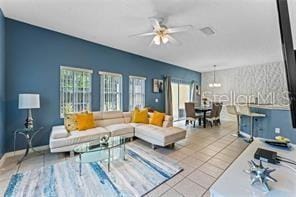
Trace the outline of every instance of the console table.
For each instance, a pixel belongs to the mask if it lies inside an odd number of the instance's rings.
[[[260,139],[256,138],[247,148],[232,164],[216,182],[210,189],[211,197],[235,197],[239,196],[241,197],[254,196],[259,197],[263,196],[276,197],[283,196],[287,197],[291,196],[295,197],[296,191],[296,172],[295,172],[288,168],[283,166],[275,165],[263,162],[263,166],[271,168],[277,170],[271,174],[278,182],[269,182],[269,184],[271,191],[267,192],[259,185],[250,186],[250,179],[249,175],[242,171],[249,168],[247,161],[254,159],[254,154],[257,148],[262,148],[270,150],[275,151],[281,156],[296,160],[296,148],[295,144],[290,152],[283,149],[275,148],[262,142]],[[290,166],[295,168],[296,166],[290,165]],[[259,163],[257,159],[255,162]]]
[[[20,163],[25,159],[29,152],[30,147],[33,151],[38,152],[33,148],[32,143],[33,138],[44,128],[42,127],[41,127],[37,129],[31,128],[32,129],[28,128],[16,129],[14,132],[14,153],[16,149],[16,137],[17,135],[21,135],[24,136],[24,139],[26,143],[26,150],[24,155],[23,156],[17,163],[18,164]]]

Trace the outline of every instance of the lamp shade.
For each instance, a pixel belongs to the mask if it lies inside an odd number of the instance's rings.
[[[21,109],[29,109],[40,108],[40,98],[39,94],[19,94],[19,103],[18,108]]]

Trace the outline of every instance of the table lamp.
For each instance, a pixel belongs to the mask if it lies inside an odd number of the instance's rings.
[[[24,125],[25,125],[26,128],[31,129],[33,128],[33,121],[31,108],[32,109],[40,108],[40,98],[39,94],[19,94],[19,101],[18,108],[21,109],[28,109],[27,118]]]

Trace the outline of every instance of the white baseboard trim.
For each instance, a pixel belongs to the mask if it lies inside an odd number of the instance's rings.
[[[245,137],[248,138],[252,137],[248,134],[244,132],[240,131],[240,134]]]
[[[0,169],[2,166],[5,162],[7,156],[6,153],[1,157],[0,162]]]
[[[5,153],[0,160],[0,167],[2,167],[2,166],[5,162],[6,159],[10,157],[22,155],[26,154],[25,153],[26,149],[20,149],[22,150],[18,150],[14,152],[15,151]],[[35,150],[40,151],[44,151],[49,149],[49,145],[46,145],[42,146],[34,147]],[[29,153],[35,152],[31,149],[30,148]]]

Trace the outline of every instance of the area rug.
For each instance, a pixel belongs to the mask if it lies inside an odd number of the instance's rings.
[[[16,196],[29,197],[44,197],[67,196],[80,197],[105,196],[109,197],[116,196],[142,196],[174,176],[183,169],[175,162],[154,152],[145,151],[141,146],[132,143],[127,145],[126,154],[127,160],[116,160],[111,163],[111,171],[108,172],[106,165],[100,162],[96,162],[86,163],[82,165],[82,176],[79,176],[79,164],[73,160],[59,163],[49,166],[27,172],[14,175],[11,179],[5,194],[6,197]]]

